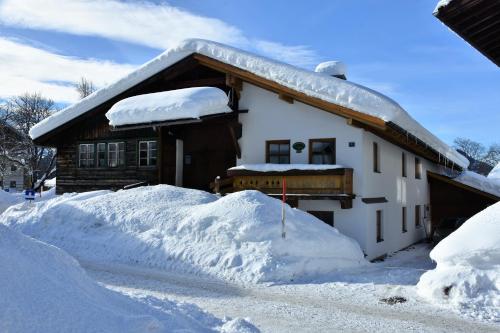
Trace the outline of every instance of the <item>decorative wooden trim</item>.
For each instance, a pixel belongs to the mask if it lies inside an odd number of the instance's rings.
[[[371,197],[369,198],[364,198],[360,199],[365,203],[368,204],[385,203],[389,201],[384,197]]]
[[[500,197],[496,196],[496,195],[485,192],[469,186],[456,181],[451,178],[431,172],[432,171],[427,171],[427,176],[428,180],[431,179],[439,180],[454,186],[458,188],[473,192],[474,193],[481,195],[493,200],[500,201]]]
[[[288,95],[283,93],[279,93],[278,95],[279,99],[280,99],[290,104],[293,104],[294,102],[294,101],[293,97],[292,97]]]
[[[288,156],[289,162],[291,161],[290,157],[290,153],[291,149],[290,140],[266,140],[266,149],[265,153],[266,163],[270,163],[270,153],[269,148],[270,144],[288,144],[289,146]]]
[[[312,146],[313,142],[333,142],[334,146],[334,153],[333,160],[333,164],[336,164],[336,138],[316,138],[314,139],[309,139],[309,147],[308,156],[309,164],[312,164],[312,155],[313,157]]]
[[[249,170],[228,170],[226,174],[230,177],[235,176],[251,176],[255,175],[274,176],[292,176],[315,175],[344,175],[352,172],[352,168],[335,168],[337,169],[319,170],[305,170],[293,169],[285,171],[271,171],[265,172]]]

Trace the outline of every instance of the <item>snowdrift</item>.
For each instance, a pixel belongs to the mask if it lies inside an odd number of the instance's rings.
[[[243,191],[220,198],[206,192],[165,185],[159,185],[115,192],[102,191],[60,196],[42,203],[27,211],[18,206],[11,207],[0,218],[2,222],[19,230],[24,233],[62,248],[78,258],[94,262],[111,262],[213,276],[240,282],[276,282],[301,281],[343,268],[357,266],[365,263],[362,251],[357,243],[314,217],[302,211],[286,207],[286,239],[281,239],[281,202],[256,191]]]
[[[87,276],[83,270],[74,259],[61,250],[23,235],[3,225],[0,225],[0,315],[0,332],[171,332],[175,331],[204,332],[227,331],[238,332],[238,327],[249,328],[249,332],[256,332],[254,326],[241,319],[236,319],[225,323],[192,305],[165,301],[160,304],[161,311],[147,304],[136,301],[100,286]]]
[[[437,268],[423,274],[417,286],[420,294],[432,301],[441,304],[447,304],[459,312],[478,318],[500,321],[500,201],[472,217],[457,230],[438,244],[430,253],[431,258],[437,262]]]
[[[0,190],[0,213],[4,211],[9,207],[18,203],[22,202],[22,198],[18,195],[16,193],[16,195],[9,193],[6,192],[1,189]]]

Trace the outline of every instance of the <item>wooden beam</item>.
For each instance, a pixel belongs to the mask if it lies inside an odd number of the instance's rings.
[[[293,97],[292,97],[288,95],[283,93],[280,93],[278,94],[279,98],[280,99],[290,104],[293,104],[294,102],[294,101]]]
[[[235,89],[236,92],[240,93],[243,87],[241,79],[229,73],[226,73],[226,75],[225,84],[230,87],[234,89]]]
[[[377,117],[365,114],[345,107],[321,100],[321,99],[309,96],[305,94],[284,86],[278,83],[234,66],[230,65],[200,54],[195,53],[194,56],[201,64],[208,67],[234,76],[267,90],[277,93],[283,93],[302,103],[313,106],[328,112],[347,118],[352,118],[360,122],[366,123],[379,128],[385,128],[385,121]]]

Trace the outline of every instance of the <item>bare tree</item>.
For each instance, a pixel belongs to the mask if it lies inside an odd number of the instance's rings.
[[[499,162],[500,164],[500,145],[499,143],[495,143],[490,146],[484,158],[484,161],[489,164],[493,166],[496,166]]]
[[[492,168],[500,161],[500,144],[496,143],[491,145],[488,149],[480,143],[466,138],[458,138],[454,140],[454,147],[461,153],[468,158],[470,163],[468,169],[475,172],[485,175],[487,175]]]
[[[87,78],[82,77],[76,87],[81,99],[82,99],[93,93],[96,89],[92,81],[85,79]]]
[[[471,158],[478,161],[482,159],[485,153],[486,149],[482,144],[466,138],[461,137],[454,139],[454,144],[455,148],[465,153],[468,158]]]
[[[50,171],[53,167],[55,156],[55,151],[49,148],[36,146],[29,135],[29,131],[32,126],[49,116],[55,110],[55,106],[52,100],[44,98],[38,93],[27,93],[20,96],[10,98],[0,109],[1,128],[0,135],[2,139],[0,143],[0,159],[8,162],[13,163],[26,169],[33,182],[36,181],[37,175],[42,175]]]

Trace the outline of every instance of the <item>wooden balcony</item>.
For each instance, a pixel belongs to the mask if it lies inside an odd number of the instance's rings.
[[[352,208],[352,200],[355,196],[353,192],[353,169],[349,168],[336,168],[325,170],[302,170],[272,171],[267,172],[248,170],[228,170],[228,178],[221,179],[217,179],[212,185],[214,192],[222,194],[244,190],[258,190],[269,195],[278,197],[282,195],[283,191],[283,180],[286,179],[286,192],[287,198],[317,200],[326,199],[335,200],[339,200],[343,209]]]

